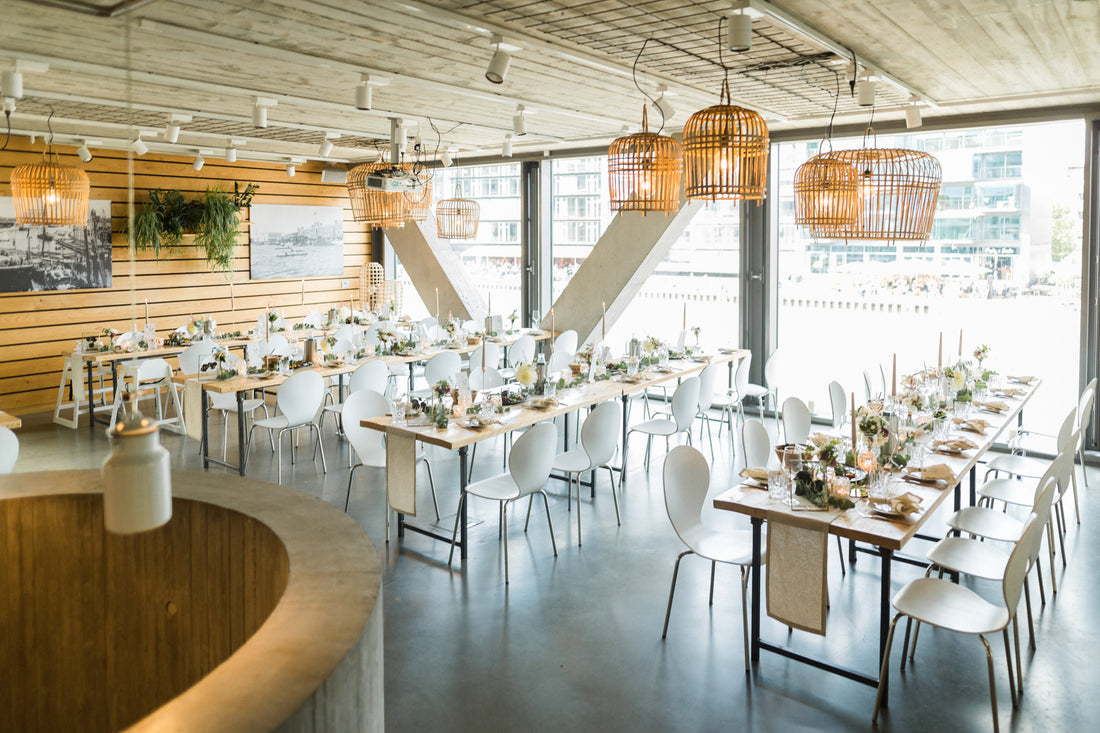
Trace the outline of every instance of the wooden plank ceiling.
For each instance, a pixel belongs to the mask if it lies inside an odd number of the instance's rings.
[[[772,128],[823,128],[839,88],[838,121],[863,122],[869,115],[848,92],[852,56],[873,71],[884,72],[933,101],[925,116],[1100,102],[1100,4],[1094,0],[777,0],[753,0],[754,7],[784,11],[836,43],[831,46],[793,30],[764,13],[753,20],[753,49],[744,53],[720,52],[720,24],[731,0],[333,0],[159,0],[119,3],[115,0],[0,0],[0,68],[23,67],[25,95],[10,120],[15,134],[45,131],[47,116],[61,143],[90,138],[117,147],[140,130],[153,151],[216,155],[232,144],[244,160],[317,159],[324,135],[339,133],[331,162],[369,160],[383,153],[388,143],[391,116],[405,119],[410,139],[420,132],[428,157],[451,147],[461,156],[499,153],[518,104],[526,106],[528,135],[514,138],[516,152],[603,144],[638,125],[644,100],[631,79],[635,64],[638,83],[653,97],[663,84],[676,111],[664,129],[677,132],[691,112],[714,103],[727,72],[735,102],[762,111]],[[492,85],[484,77],[494,31],[519,48],[504,85]],[[900,118],[910,92],[884,81],[877,83],[876,118]],[[354,108],[354,90],[363,72],[388,83],[374,88],[372,111]],[[171,113],[192,115],[175,146],[164,143],[164,127]],[[266,129],[252,127],[251,114],[255,97],[275,98]]]

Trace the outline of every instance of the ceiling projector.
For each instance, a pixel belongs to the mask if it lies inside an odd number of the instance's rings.
[[[383,170],[366,176],[363,181],[366,189],[386,192],[400,192],[417,191],[423,188],[423,182],[416,176],[396,168],[388,170]]]

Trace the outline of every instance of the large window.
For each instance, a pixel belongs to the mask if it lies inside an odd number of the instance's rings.
[[[828,414],[827,384],[834,379],[862,399],[866,369],[875,392],[889,387],[889,361],[895,352],[902,372],[935,363],[940,331],[953,361],[957,356],[959,333],[963,331],[963,356],[968,358],[978,344],[988,344],[993,354],[986,365],[1002,372],[1038,374],[1045,380],[1040,396],[1028,406],[1028,418],[1052,433],[1077,396],[1079,359],[1083,123],[1073,121],[906,135],[878,139],[879,147],[905,147],[933,151],[943,168],[943,186],[930,240],[925,243],[904,242],[816,240],[793,223],[790,206],[794,172],[816,146],[805,143],[785,143],[772,147],[777,160],[775,244],[778,248],[778,345],[783,352],[780,385],[781,397],[795,395],[812,402],[820,415]],[[834,141],[836,148],[859,147],[860,139]]]
[[[607,175],[607,160],[605,156],[556,159],[551,162],[552,184],[552,238],[551,247],[552,269],[552,299],[556,300],[612,220]]]

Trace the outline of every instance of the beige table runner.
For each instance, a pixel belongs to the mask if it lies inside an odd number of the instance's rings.
[[[386,427],[386,460],[387,498],[390,509],[409,516],[416,516],[416,438],[403,430]]]
[[[184,413],[184,421],[188,436],[201,442],[202,436],[202,400],[204,396],[201,382],[196,379],[188,379],[184,385],[183,403]]]
[[[809,513],[799,516],[783,511],[768,511],[766,594],[768,615],[791,627],[821,635],[825,635],[827,599],[827,544],[829,523],[836,515],[832,513]]]

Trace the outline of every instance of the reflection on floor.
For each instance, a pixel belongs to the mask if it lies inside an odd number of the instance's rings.
[[[415,534],[386,545],[382,471],[358,470],[350,510],[385,556],[386,727],[392,731],[577,730],[869,730],[874,689],[765,653],[752,674],[743,672],[738,570],[720,567],[713,607],[707,605],[708,564],[694,557],[684,559],[667,641],[661,642],[661,628],[674,560],[682,548],[665,515],[660,478],[663,444],[656,440],[650,475],[642,467],[643,444],[632,446],[629,480],[619,499],[623,524],[617,527],[605,471],[598,479],[597,499],[582,499],[584,546],[577,547],[575,518],[566,510],[564,483],[552,481],[549,490],[559,555],[555,560],[540,505],[526,535],[523,530],[525,505],[509,513],[511,584],[505,587],[495,504],[472,500],[469,559],[447,568],[447,545]],[[1024,656],[1025,693],[1018,709],[1012,710],[999,640],[993,639],[1000,718],[1007,731],[1085,729],[1100,716],[1100,696],[1095,695],[1096,653],[1100,648],[1100,627],[1094,621],[1100,590],[1092,560],[1100,554],[1100,472],[1090,470],[1091,490],[1081,490],[1083,525],[1071,523],[1066,545],[1070,565],[1058,578],[1059,593],[1040,610],[1035,592],[1038,649]],[[979,640],[927,629],[921,632],[916,664],[901,675],[893,670],[891,703],[879,722],[883,730],[988,730],[992,729],[984,655]],[[843,578],[834,551],[829,551],[831,610],[825,639],[794,631],[789,643],[871,673],[876,668],[878,561],[863,555]],[[60,429],[44,415],[25,418],[17,471],[98,466],[109,450],[102,431]],[[325,437],[330,473],[322,475],[304,435],[298,463],[284,468],[284,483],[342,507],[348,478],[347,446],[329,425]],[[429,447],[439,493],[442,532],[451,532],[457,499],[457,456]],[[163,436],[176,468],[201,469],[197,443],[169,433]],[[735,464],[726,433],[716,443],[711,493],[729,485]],[[255,441],[249,476],[273,481],[275,461],[265,441]],[[500,441],[479,448],[474,478],[501,470]],[[762,630],[772,641],[785,641],[787,629],[765,617]],[[895,589],[922,571],[896,564],[893,575]],[[711,512],[707,520],[746,528],[748,521]],[[991,584],[978,583],[979,592],[997,592]],[[420,505],[431,511],[426,487]]]

